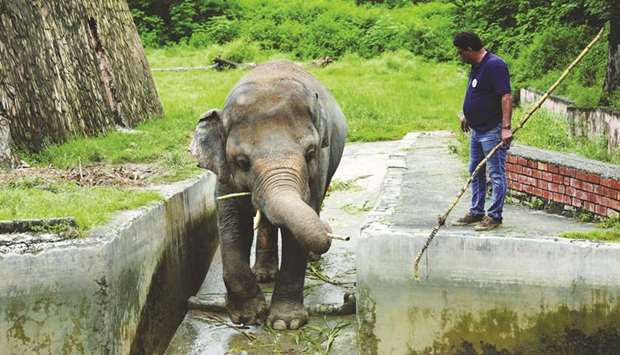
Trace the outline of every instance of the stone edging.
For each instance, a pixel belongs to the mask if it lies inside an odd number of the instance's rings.
[[[200,178],[155,188],[163,195],[164,200],[136,210],[121,212],[109,223],[91,231],[88,237],[81,239],[47,239],[34,250],[8,247],[0,253],[0,321],[0,348],[13,353],[35,353],[43,349],[47,353],[142,354],[162,353],[185,313],[187,298],[197,291],[203,279],[217,245],[214,195],[215,177],[207,172]]]

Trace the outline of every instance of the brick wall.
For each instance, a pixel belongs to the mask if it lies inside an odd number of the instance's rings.
[[[578,157],[574,155],[551,152],[524,146],[514,146],[509,152],[506,165],[507,176],[509,189],[517,195],[534,196],[543,200],[546,205],[562,206],[564,210],[576,211],[581,210],[588,211],[600,216],[618,216],[620,212],[620,167],[612,164],[607,164]]]

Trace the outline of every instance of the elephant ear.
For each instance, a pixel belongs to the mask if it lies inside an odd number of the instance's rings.
[[[192,141],[189,147],[189,150],[192,156],[197,159],[199,167],[213,171],[218,177],[219,181],[227,181],[230,174],[226,165],[224,149],[225,143],[224,132],[221,115],[221,111],[217,109],[213,109],[201,115],[197,124]]]
[[[314,113],[315,121],[314,123],[317,130],[321,139],[321,148],[329,147],[329,133],[327,129],[327,123],[326,118],[327,120],[326,114],[323,108],[319,99],[319,94],[315,92],[314,99]]]

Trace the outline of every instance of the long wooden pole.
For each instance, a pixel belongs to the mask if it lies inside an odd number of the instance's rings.
[[[502,142],[495,146],[477,166],[465,184],[445,212],[439,217],[438,222],[432,230],[425,243],[415,259],[413,271],[415,279],[419,281],[419,264],[422,257],[439,230],[445,223],[448,216],[453,209],[458,203],[467,190],[473,179],[490,158],[503,146]],[[605,30],[603,26],[596,36],[583,50],[579,55],[568,67],[559,78],[547,91],[529,110],[524,116],[520,123],[512,132],[514,136],[527,122],[537,110],[541,107],[544,102],[565,79],[574,68],[600,39]]]

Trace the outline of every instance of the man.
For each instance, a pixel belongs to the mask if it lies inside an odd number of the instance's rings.
[[[506,156],[512,136],[511,125],[512,103],[510,79],[507,65],[501,58],[485,49],[480,39],[475,33],[463,32],[455,36],[453,42],[462,60],[471,65],[468,84],[463,107],[463,115],[460,115],[461,127],[464,132],[471,131],[469,171],[470,175],[493,147],[503,141],[503,146],[487,162],[487,166],[492,183],[492,197],[491,204],[485,216],[486,173],[484,168],[472,180],[472,195],[471,208],[467,214],[452,224],[455,225],[467,225],[478,223],[474,229],[478,231],[485,231],[494,229],[502,224],[502,214],[507,185],[505,174],[505,164]]]

